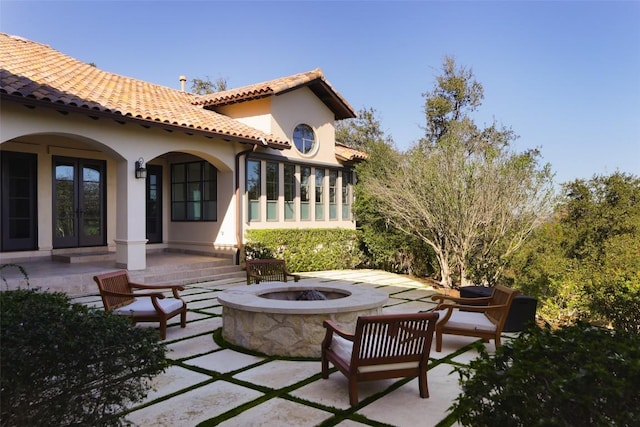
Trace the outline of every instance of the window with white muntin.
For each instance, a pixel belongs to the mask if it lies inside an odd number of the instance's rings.
[[[313,130],[309,125],[304,124],[300,124],[295,127],[293,134],[293,138],[294,144],[296,148],[300,153],[305,154],[311,154],[315,151],[316,147],[316,138],[315,134]]]

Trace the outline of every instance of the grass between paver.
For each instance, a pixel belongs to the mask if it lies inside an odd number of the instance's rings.
[[[275,361],[286,361],[317,362],[319,372],[320,358],[287,357],[270,356],[234,345],[223,339],[222,328],[187,336],[167,342],[169,345],[209,335],[219,348],[198,354],[193,353],[181,358],[167,358],[170,365],[175,366],[208,376],[208,379],[132,407],[124,415],[160,404],[173,398],[219,381],[226,382],[259,392],[262,395],[198,424],[205,427],[214,426],[232,419],[249,410],[276,398],[282,399],[326,412],[333,415],[318,425],[322,427],[334,426],[348,420],[365,425],[383,427],[394,427],[389,424],[367,418],[358,411],[393,392],[413,380],[413,377],[398,379],[385,389],[364,398],[356,405],[345,408],[337,408],[292,395],[292,392],[322,379],[320,372],[281,388],[273,388],[257,384],[237,378],[238,374]],[[188,309],[192,313],[203,317],[187,321],[187,325],[222,317],[221,313],[211,313],[220,306],[215,298],[215,294],[231,286],[240,284],[225,284],[219,287],[214,283],[200,283],[188,286],[183,295],[192,304],[210,300],[212,304]],[[223,373],[188,364],[188,360],[216,353],[224,350],[230,350],[244,354],[263,358],[259,361],[236,370]],[[412,302],[432,302],[429,298],[431,294],[416,298],[404,298],[403,293],[420,288],[412,285],[396,292],[390,292],[389,295],[399,302],[387,304],[389,308]],[[472,343],[440,359],[430,358],[429,370],[446,363],[453,367],[463,365],[452,359],[473,348]],[[449,427],[456,422],[449,413],[435,427]],[[377,287],[394,286],[403,286],[403,283],[380,283]],[[353,286],[359,286],[360,280],[353,280]],[[327,281],[340,280],[340,278],[328,278]],[[330,373],[337,372],[336,368],[332,367]],[[177,322],[168,326],[178,327]]]
[[[256,384],[236,378],[238,374],[277,360],[314,362],[321,363],[319,358],[284,357],[270,356],[234,345],[226,341],[222,336],[222,328],[217,328],[212,335],[212,339],[220,348],[212,351],[174,360],[169,359],[169,364],[210,376],[210,379],[160,397],[144,404],[131,409],[128,413],[152,406],[180,395],[218,381],[224,381],[260,392],[261,396],[198,424],[201,427],[214,426],[236,417],[244,412],[275,398],[279,398],[327,412],[334,415],[318,425],[322,427],[328,427],[337,425],[346,420],[357,422],[365,425],[381,427],[393,427],[392,425],[369,419],[365,416],[356,412],[412,381],[415,377],[403,378],[398,380],[385,389],[362,399],[358,404],[345,409],[324,405],[295,396],[289,393],[321,379],[321,372],[288,386],[276,389]],[[253,356],[264,357],[263,360],[236,370],[222,373],[187,364],[183,362],[200,356],[217,352],[224,350],[231,350]],[[429,366],[430,370],[442,364],[461,365],[451,359],[471,349],[472,345],[468,345],[442,359],[431,359]],[[435,427],[447,427],[452,425],[455,421],[450,414]],[[192,336],[185,339],[212,334],[209,332]],[[329,372],[334,374],[337,370],[334,366]]]

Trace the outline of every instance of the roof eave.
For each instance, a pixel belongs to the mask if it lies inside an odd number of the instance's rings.
[[[306,84],[312,92],[326,105],[334,112],[335,120],[341,120],[345,119],[356,118],[357,115],[353,108],[340,96],[333,89],[324,79],[319,78]]]
[[[163,121],[151,120],[144,118],[127,115],[123,115],[118,112],[109,112],[96,109],[91,109],[84,106],[77,106],[60,103],[55,103],[30,97],[9,94],[4,91],[0,91],[0,99],[4,101],[10,101],[31,108],[39,107],[54,110],[65,114],[72,113],[77,113],[85,115],[93,119],[106,118],[113,120],[120,124],[129,123],[139,124],[143,127],[150,127],[159,128],[168,131],[178,131],[183,132],[189,135],[200,135],[209,138],[219,138],[224,140],[246,144],[258,144],[280,150],[290,149],[292,145],[277,142],[251,138],[189,126]]]

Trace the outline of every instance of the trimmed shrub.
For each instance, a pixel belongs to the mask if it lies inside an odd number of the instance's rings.
[[[148,380],[166,369],[165,344],[159,341],[158,332],[152,329],[133,327],[126,318],[99,310],[91,310],[81,304],[72,304],[64,293],[50,293],[22,289],[0,293],[0,337],[2,345],[2,356],[0,360],[0,417],[2,426],[50,426],[72,425],[113,426],[124,425],[120,416],[128,404],[142,400],[150,388]]]
[[[489,355],[482,344],[477,347],[481,355],[465,367],[456,368],[463,391],[451,408],[452,414],[459,423],[466,426],[635,426],[640,418],[640,335],[624,331],[616,331],[593,327],[583,322],[557,330],[535,328],[529,329],[517,338],[497,349],[494,355]]]
[[[245,247],[245,255],[247,259],[260,258],[277,258],[285,260],[289,271],[293,272],[350,269],[357,267],[363,262],[364,256],[360,248],[360,234],[357,230],[339,229],[273,229],[269,230],[248,230],[246,234],[247,240]]]

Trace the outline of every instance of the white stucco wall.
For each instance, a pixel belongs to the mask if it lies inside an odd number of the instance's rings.
[[[234,161],[236,152],[245,149],[246,145],[172,131],[154,128],[146,128],[134,123],[120,124],[109,118],[92,119],[84,115],[71,113],[65,115],[47,108],[30,108],[4,101],[1,106],[0,150],[36,153],[38,158],[38,252],[46,254],[52,250],[52,157],[57,156],[106,160],[106,232],[108,249],[115,250],[117,241],[132,247],[145,242],[145,181],[134,177],[134,163],[141,157],[147,162],[163,165],[163,225],[166,246],[174,243],[182,248],[191,245],[195,248],[211,250],[217,245],[235,245]],[[185,153],[207,160],[218,169],[218,222],[176,223],[171,221],[169,206],[171,198],[170,159],[177,157],[176,153]],[[138,253],[124,255],[127,259],[126,264],[136,263],[139,267],[144,261],[139,259],[144,253],[144,243],[141,249],[130,249]]]

